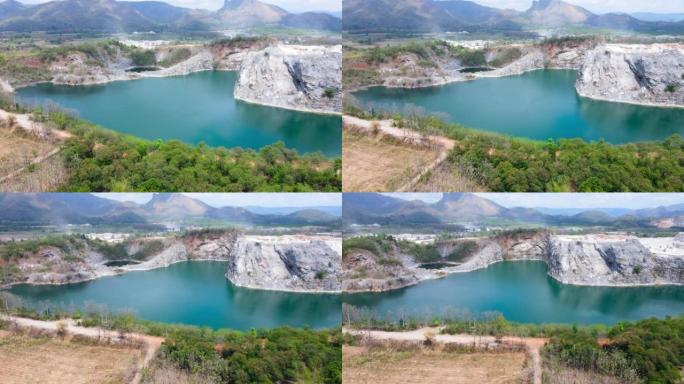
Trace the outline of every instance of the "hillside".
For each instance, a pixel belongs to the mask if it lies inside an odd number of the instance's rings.
[[[0,31],[25,32],[45,31],[51,33],[78,32],[116,33],[142,31],[165,31],[208,30],[232,28],[248,28],[266,26],[272,26],[339,31],[341,27],[341,20],[328,14],[313,12],[294,14],[276,6],[254,0],[227,0],[222,8],[215,12],[206,10],[177,7],[161,1],[143,1],[139,2],[108,0],[55,0],[35,5],[24,4],[13,0],[4,0],[0,5]]]
[[[678,226],[684,213],[684,207],[680,205],[637,210],[622,210],[616,215],[610,213],[615,211],[610,209],[572,210],[570,216],[564,211],[542,208],[504,207],[490,200],[471,193],[445,193],[439,201],[431,204],[420,201],[410,201],[374,193],[346,194],[343,203],[344,225],[360,224],[415,225],[454,223],[481,223],[493,220],[509,222],[522,222],[561,226],[568,225],[626,227],[651,227],[672,228]]]
[[[543,0],[533,1],[530,8],[523,12],[486,7],[470,1],[462,0],[437,1],[433,0],[351,0],[344,2],[344,31],[352,33],[369,33],[373,32],[390,33],[411,33],[470,31],[509,31],[532,30],[536,28],[554,28],[572,26],[634,31],[643,33],[680,34],[684,33],[684,22],[676,22],[660,20],[647,21],[625,14],[610,13],[598,15],[576,5],[560,0]]]
[[[196,219],[209,219],[242,224],[289,226],[334,226],[339,222],[339,218],[317,209],[301,209],[286,215],[274,214],[256,214],[244,208],[227,206],[219,207],[212,207],[201,201],[182,194],[155,194],[149,202],[142,204],[115,201],[84,193],[46,193],[44,194],[4,194],[0,196],[0,223],[7,226],[18,225],[98,224],[146,224],[158,222],[179,222]]]

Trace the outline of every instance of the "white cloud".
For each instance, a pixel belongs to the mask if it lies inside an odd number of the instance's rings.
[[[630,13],[637,12],[672,13],[684,13],[684,0],[582,0],[565,0],[566,2],[581,6],[595,13],[622,12]],[[498,8],[509,8],[519,10],[525,10],[530,8],[532,0],[473,0],[477,3]]]
[[[243,207],[248,206],[273,207],[296,207],[331,206],[341,206],[341,202],[342,198],[340,193],[184,193],[190,197],[202,201],[209,205],[216,207],[231,206]],[[147,202],[152,198],[153,194],[149,193],[102,193],[94,195],[101,197],[119,201],[128,201],[143,204]]]
[[[341,11],[342,5],[342,0],[263,0],[263,2],[279,6],[291,12],[298,13],[308,11],[314,11],[337,12]],[[199,8],[215,10],[220,8],[224,4],[224,0],[161,0],[173,5],[190,8]],[[44,3],[50,0],[18,0],[28,4]],[[143,0],[128,0],[131,1],[145,1]]]

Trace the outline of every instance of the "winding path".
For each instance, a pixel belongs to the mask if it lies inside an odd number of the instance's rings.
[[[371,330],[360,330],[343,328],[343,332],[346,334],[364,337],[368,339],[419,342],[425,341],[426,334],[434,334],[434,341],[444,344],[474,345],[481,347],[486,347],[490,344],[501,342],[525,346],[532,361],[534,376],[534,384],[542,384],[542,363],[540,350],[549,340],[545,338],[514,337],[508,336],[498,339],[493,336],[483,336],[463,334],[452,335],[446,334],[440,334],[443,328],[438,328],[423,328],[411,331],[399,332],[391,332]]]

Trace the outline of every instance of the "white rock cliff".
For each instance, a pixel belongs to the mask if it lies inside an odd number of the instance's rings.
[[[277,107],[323,113],[340,113],[342,106],[342,85],[341,74],[342,46],[327,47],[321,46],[297,46],[279,45],[246,54],[243,60],[235,89],[235,98],[247,102]]]
[[[581,68],[576,85],[577,91],[581,96],[597,99],[637,104],[665,106],[677,106],[684,107],[684,45],[673,44],[630,45],[606,44],[599,46],[587,53],[584,63]]]

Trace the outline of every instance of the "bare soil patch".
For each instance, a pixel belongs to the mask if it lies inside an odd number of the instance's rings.
[[[526,352],[465,352],[420,348],[413,351],[389,348],[383,349],[376,348],[343,346],[343,382],[353,384],[387,383],[426,384],[466,384],[479,383],[502,384],[525,383]]]
[[[424,134],[407,129],[395,127],[391,120],[370,121],[350,116],[343,116],[343,191],[348,192],[379,192],[388,191],[409,192],[416,191],[469,192],[486,190],[478,182],[475,172],[450,163],[447,159],[449,153],[457,143],[453,139],[441,136]]]
[[[39,123],[32,122],[27,115],[20,115],[8,114],[0,109],[0,192],[45,192],[55,190],[66,181],[68,176],[60,150],[60,142],[69,137],[69,133],[49,129]]]
[[[425,148],[419,148],[392,143],[382,136],[373,137],[343,131],[343,191],[348,192],[366,192],[395,191],[418,175],[422,170],[437,160],[440,154],[435,151]]]
[[[7,175],[20,168],[28,166],[33,159],[47,154],[55,148],[53,144],[43,140],[38,140],[19,128],[9,128],[0,120],[0,177]]]
[[[69,341],[47,337],[35,337],[18,334],[12,334],[0,338],[0,382],[5,384],[46,383],[54,384],[119,383],[127,383],[131,381],[137,371],[138,363],[142,358],[142,353],[139,349],[116,346],[92,345],[79,341]]]

